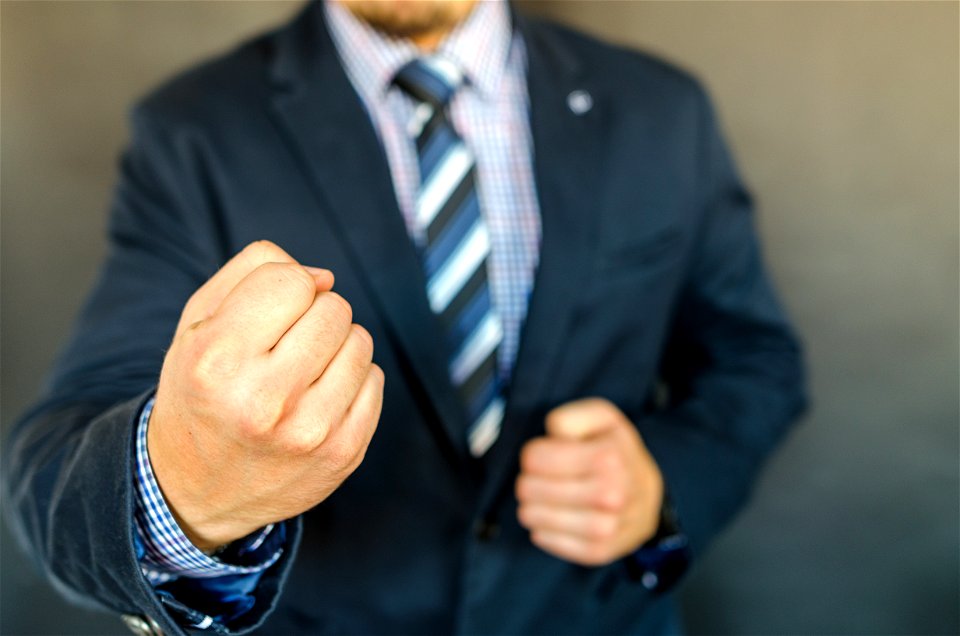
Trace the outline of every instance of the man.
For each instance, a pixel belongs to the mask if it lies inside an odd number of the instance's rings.
[[[654,60],[511,14],[506,4],[488,2],[343,2],[310,5],[292,24],[178,78],[139,104],[111,218],[111,254],[43,402],[24,418],[7,447],[6,499],[20,532],[59,586],[122,613],[137,631],[357,633],[671,632],[677,627],[669,591],[683,569],[743,502],[759,465],[803,405],[799,350],[762,269],[745,195],[701,90],[689,77]]]

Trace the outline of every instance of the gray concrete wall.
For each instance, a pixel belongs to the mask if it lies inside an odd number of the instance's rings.
[[[770,465],[749,510],[723,535],[686,584],[684,601],[689,628],[696,633],[956,633],[958,629],[958,346],[958,118],[958,3],[943,2],[540,2],[523,5],[623,43],[661,54],[698,74],[710,87],[747,180],[758,198],[760,223],[771,267],[809,348],[815,404],[811,414]],[[0,3],[0,178],[0,281],[3,287],[0,308],[0,417],[5,431],[36,391],[103,254],[102,229],[116,158],[126,136],[124,113],[131,100],[180,67],[283,19],[298,5],[276,2],[4,2]],[[0,633],[123,633],[117,620],[66,607],[33,572],[3,531],[0,591]]]

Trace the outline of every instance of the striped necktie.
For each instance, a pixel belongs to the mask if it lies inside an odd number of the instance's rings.
[[[474,157],[451,124],[445,111],[449,101],[464,79],[460,70],[448,60],[434,57],[413,60],[398,72],[394,82],[418,103],[408,130],[416,142],[421,182],[416,199],[416,221],[425,239],[422,252],[429,303],[444,329],[450,355],[448,369],[452,383],[457,390],[468,415],[469,427],[466,438],[473,456],[482,456],[496,440],[500,429],[504,406],[498,375],[497,353],[503,334],[502,323],[490,297],[487,269],[490,247],[489,234],[479,209]]]

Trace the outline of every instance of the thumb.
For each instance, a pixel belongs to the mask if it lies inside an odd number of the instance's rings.
[[[317,285],[317,292],[324,292],[332,290],[334,283],[334,277],[333,272],[327,269],[309,266],[303,266],[314,278]]]
[[[572,440],[585,440],[614,430],[620,422],[625,421],[625,417],[621,411],[609,401],[599,398],[589,398],[567,403],[553,409],[547,414],[545,423],[548,436]]]

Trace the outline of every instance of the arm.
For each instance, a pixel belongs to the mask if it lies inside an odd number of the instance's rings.
[[[701,553],[707,544],[743,504],[765,459],[806,406],[805,381],[801,347],[777,298],[762,261],[751,200],[739,178],[705,95],[701,95],[701,156],[704,210],[689,272],[676,309],[673,330],[661,360],[661,379],[668,393],[660,411],[637,423],[642,437],[659,464],[685,534],[689,537],[694,554]]]
[[[379,414],[382,374],[371,362],[372,344],[362,328],[351,326],[349,305],[330,291],[331,273],[302,267],[277,247],[263,242],[250,246],[204,283],[218,261],[222,241],[189,130],[164,130],[141,113],[135,119],[133,147],[126,157],[111,220],[111,251],[105,268],[55,374],[47,399],[20,423],[6,446],[5,500],[16,532],[57,586],[69,594],[119,612],[150,615],[173,634],[178,631],[164,606],[182,610],[182,600],[165,593],[156,594],[140,571],[146,546],[134,540],[134,429],[148,395],[156,390],[157,400],[148,434],[150,461],[176,522],[196,546],[210,548],[234,541],[267,524],[295,517],[325,498],[359,464]],[[253,628],[272,607],[296,546],[298,524],[294,522],[289,547],[264,574],[254,592],[258,609],[233,628]],[[243,483],[251,474],[264,476],[263,482]]]
[[[657,534],[665,490],[692,552],[697,554],[743,503],[761,464],[804,405],[802,364],[799,346],[776,299],[761,262],[750,201],[737,176],[705,97],[699,94],[699,175],[701,209],[690,264],[673,316],[671,334],[662,357],[660,376],[668,397],[658,403],[649,416],[632,423],[616,406],[604,400],[584,400],[563,405],[546,416],[547,436],[531,441],[524,449],[517,487],[520,520],[538,546],[564,559],[587,565],[602,565],[631,554]]]
[[[144,576],[164,598],[183,602],[185,608],[178,612],[178,623],[200,627],[211,627],[214,623],[235,629],[264,612],[257,604],[256,592],[263,574],[282,556],[286,547],[286,523],[271,524],[228,546],[215,555],[207,555],[193,545],[176,522],[155,478],[147,449],[147,432],[154,402],[151,398],[140,415],[136,431],[134,479],[136,493],[135,524],[135,544]],[[240,617],[254,609],[251,616]]]
[[[123,158],[109,218],[109,251],[97,281],[53,370],[41,401],[19,421],[4,445],[4,503],[11,528],[56,588],[73,599],[121,613],[150,614],[176,634],[149,583],[142,577],[134,543],[133,520],[135,497],[132,478],[135,425],[144,403],[155,388],[157,376],[184,301],[216,268],[221,255],[213,248],[215,233],[205,222],[198,189],[180,167],[186,165],[180,136],[157,125],[140,111],[133,116],[132,145]]]

